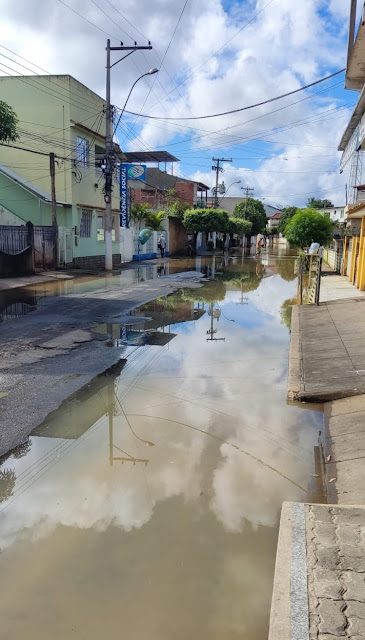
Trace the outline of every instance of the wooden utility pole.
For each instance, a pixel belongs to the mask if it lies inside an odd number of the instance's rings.
[[[51,189],[51,196],[52,216],[53,238],[54,246],[53,250],[54,264],[54,268],[57,269],[58,265],[58,236],[57,213],[56,193],[55,178],[55,155],[52,151],[49,155],[50,159],[50,167]]]

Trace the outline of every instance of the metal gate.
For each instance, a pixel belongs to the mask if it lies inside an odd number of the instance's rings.
[[[58,227],[58,243],[59,253],[58,251],[59,259],[59,265],[64,267],[72,264],[73,259],[72,242],[72,232],[70,228],[64,227]]]
[[[34,226],[34,253],[35,267],[45,269],[54,267],[54,246],[55,236],[54,229],[51,225],[47,227],[43,226]]]

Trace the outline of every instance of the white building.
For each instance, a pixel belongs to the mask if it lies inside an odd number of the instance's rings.
[[[346,204],[341,206],[327,207],[323,209],[317,209],[318,213],[325,214],[329,215],[330,219],[335,222],[344,222],[344,212]]]

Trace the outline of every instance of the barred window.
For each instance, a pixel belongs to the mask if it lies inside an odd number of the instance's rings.
[[[81,137],[77,137],[77,161],[79,165],[86,167],[88,164],[88,144],[87,140]]]
[[[92,211],[87,209],[82,209],[80,227],[80,237],[89,238],[91,237],[92,213]]]

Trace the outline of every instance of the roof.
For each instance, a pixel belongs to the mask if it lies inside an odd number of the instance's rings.
[[[349,122],[343,134],[339,145],[337,150],[344,151],[354,132],[357,126],[360,122],[361,118],[364,113],[365,109],[365,84],[360,95]]]
[[[199,190],[211,189],[199,181],[198,182],[167,173],[156,167],[147,167],[146,180],[138,181],[129,179],[129,185],[134,189],[140,189],[149,188],[161,190],[166,190],[173,189],[177,182],[188,182],[197,184],[198,191]]]
[[[270,219],[280,219],[283,214],[281,213],[283,212],[277,212],[272,215],[268,217],[270,217]]]
[[[13,171],[9,169],[4,165],[0,164],[0,172],[2,173],[12,180],[38,197],[47,202],[51,202],[51,196],[46,192],[40,189],[35,185],[33,183],[29,182]],[[64,202],[57,201],[57,203],[66,206],[71,206]]]
[[[205,191],[205,190],[209,191],[211,187],[204,184],[205,183],[193,181],[191,182],[195,182],[197,185],[198,192],[199,191]]]
[[[133,163],[164,162],[173,162],[178,161],[178,158],[165,151],[149,151],[147,152],[142,151],[138,152],[124,152],[125,157],[127,163]]]

